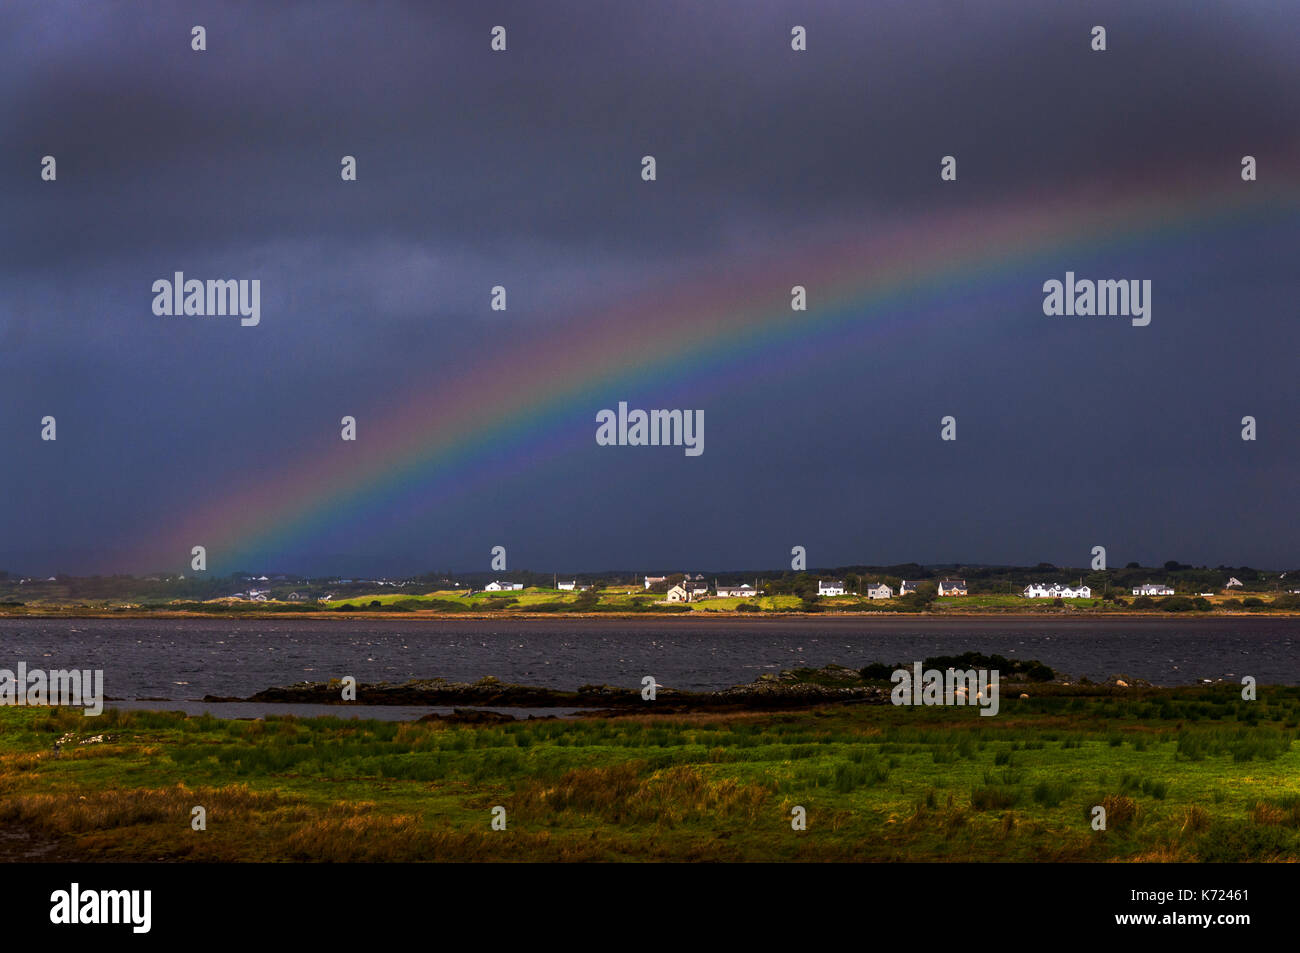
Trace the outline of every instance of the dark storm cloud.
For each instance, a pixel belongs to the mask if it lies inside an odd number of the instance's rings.
[[[1179,4],[1093,6],[1087,18],[1032,4],[905,4],[866,9],[811,4],[509,5],[481,15],[451,14],[433,5],[313,4],[281,5],[120,5],[87,14],[83,5],[41,4],[6,35],[6,172],[29,172],[33,151],[62,154],[66,181],[55,199],[32,188],[17,190],[18,214],[66,210],[63,227],[10,231],[4,258],[33,266],[57,253],[59,262],[181,243],[247,243],[379,229],[411,241],[447,240],[496,254],[506,238],[603,249],[660,250],[667,236],[706,244],[734,222],[752,226],[929,196],[935,152],[970,154],[981,181],[1053,180],[1070,167],[1121,168],[1136,154],[1177,159],[1206,151],[1206,129],[1230,136],[1243,127],[1268,144],[1291,132],[1297,114],[1289,55],[1261,43],[1278,24],[1241,15],[1186,15]],[[628,171],[646,150],[656,152],[677,187],[650,214],[627,183]],[[363,174],[358,188],[325,204],[319,190],[337,178],[337,155],[358,154]],[[1113,47],[1105,57],[1077,57],[1092,20],[1110,23]],[[487,28],[499,19],[513,30],[510,53],[494,57],[487,47]],[[789,25],[807,24],[814,53],[787,56]],[[207,54],[188,49],[189,26],[202,19],[211,36]],[[117,223],[124,215],[137,218],[127,236]],[[637,228],[608,228],[631,217]]]
[[[222,490],[224,473],[273,472],[337,419],[336,406],[382,406],[390,393],[477,365],[494,338],[556,334],[587,309],[656,287],[704,260],[730,260],[835,228],[869,234],[875,221],[935,209],[938,157],[960,156],[962,189],[941,201],[978,207],[1091,182],[1159,181],[1166,170],[1221,162],[1228,177],[1247,150],[1273,173],[1297,128],[1296,12],[1267,2],[1222,4],[854,3],[294,4],[17,2],[0,11],[0,364],[9,456],[0,478],[6,497],[43,502],[0,523],[0,560],[50,548],[65,569],[147,522],[163,497],[175,507]],[[1285,560],[1294,544],[1266,536],[1263,517],[1215,518],[1215,533],[1150,520],[1133,490],[1158,475],[1175,512],[1204,514],[1187,468],[1217,492],[1271,503],[1283,499],[1271,478],[1295,467],[1295,444],[1261,446],[1253,470],[1236,474],[1238,446],[1214,443],[1247,406],[1294,412],[1294,385],[1273,379],[1275,348],[1258,362],[1224,360],[1187,379],[1222,320],[1205,299],[1185,302],[1183,340],[1115,338],[1059,370],[1052,352],[981,329],[898,346],[872,368],[869,386],[847,355],[810,358],[800,371],[763,367],[754,390],[717,393],[710,420],[738,413],[767,423],[741,440],[722,429],[694,472],[622,458],[567,473],[565,460],[537,469],[533,493],[586,506],[595,541],[580,544],[556,517],[510,508],[500,520],[543,565],[746,558],[765,531],[727,515],[680,523],[676,500],[710,487],[769,511],[774,536],[806,536],[842,561],[857,561],[869,534],[873,558],[1065,559],[1117,500],[1127,500],[1107,530],[1153,558]],[[255,335],[151,320],[149,284],[179,269],[197,277],[262,275],[268,319]],[[1272,271],[1214,306],[1250,305],[1258,342],[1292,342],[1294,280]],[[992,501],[943,525],[860,515],[864,489],[923,511],[940,492]],[[1084,423],[1092,451],[1052,438],[1010,478],[1006,447],[1027,424],[1054,416]],[[1006,406],[1021,416],[977,425],[957,462],[942,456],[930,422],[957,406],[971,415]],[[477,558],[480,510],[448,516],[439,563]],[[994,517],[1020,505],[1009,483],[1040,507],[1074,493],[1080,509],[1060,527]],[[1194,433],[1133,436],[1123,421],[1168,410]],[[34,447],[32,422],[57,405],[67,445]],[[859,423],[908,447],[887,462],[852,440]],[[432,551],[401,540],[368,553],[414,569]],[[859,513],[853,532],[803,504],[810,493]],[[1181,276],[1176,262],[1152,263],[1164,309]],[[610,484],[634,491],[645,503],[635,514],[601,498]],[[1281,269],[1297,248],[1294,228],[1261,258]],[[652,152],[661,166],[652,194],[638,186],[639,158]],[[486,288],[509,284],[509,315],[486,312]],[[39,182],[36,163],[47,153],[59,159],[58,185]],[[1091,24],[1108,26],[1108,53],[1087,52]],[[339,183],[339,157],[358,156],[359,182]],[[488,29],[508,26],[510,52],[490,53]],[[809,53],[789,51],[789,28],[808,26]],[[1244,283],[1251,255],[1242,251],[1224,279]],[[207,27],[208,52],[190,51],[190,26]],[[1062,467],[1094,471],[1090,485],[1061,477]],[[1109,393],[1093,377],[1125,382]]]

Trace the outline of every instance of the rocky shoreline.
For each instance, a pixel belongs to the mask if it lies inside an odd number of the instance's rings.
[[[413,706],[523,708],[574,708],[670,711],[697,711],[743,709],[801,708],[836,703],[887,703],[889,691],[873,685],[830,685],[795,681],[777,676],[764,676],[754,683],[711,692],[688,692],[661,685],[656,686],[653,701],[643,698],[642,689],[603,685],[586,685],[571,691],[505,683],[489,675],[473,683],[453,682],[441,678],[412,680],[401,684],[382,683],[357,685],[355,701],[343,701],[341,682],[305,682],[289,686],[269,688],[246,698],[205,695],[204,702],[292,703],[347,706],[352,704]]]
[[[357,685],[355,700],[344,701],[342,681],[308,682],[266,689],[246,698],[206,695],[202,701],[214,703],[243,702],[349,706],[358,705],[429,706],[467,708],[577,708],[620,712],[641,711],[667,712],[796,709],[838,704],[888,704],[891,687],[886,683],[866,681],[858,670],[832,664],[816,670],[801,670],[762,675],[754,682],[714,691],[692,692],[656,684],[653,701],[643,697],[642,688],[587,684],[573,691],[507,683],[489,675],[474,682],[454,682],[439,678]],[[1062,675],[1048,683],[1003,676],[1004,692],[1047,694],[1108,694],[1153,688],[1149,682],[1136,678],[1114,675],[1104,683],[1074,682]]]

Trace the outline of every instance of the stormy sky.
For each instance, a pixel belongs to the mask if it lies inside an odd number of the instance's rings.
[[[649,375],[609,376],[589,393],[379,494],[360,481],[354,501],[295,530],[210,553],[211,568],[358,574],[487,569],[491,546],[507,545],[511,567],[540,570],[777,568],[802,544],[813,566],[914,561],[1082,565],[1104,544],[1111,560],[1295,567],[1300,254],[1300,8],[1271,2],[963,2],[105,3],[5,0],[0,26],[0,569],[27,573],[183,570],[206,529],[189,523],[194,513],[226,514],[258,486],[288,502],[303,459],[327,472],[392,448],[365,441],[382,420],[421,420],[470,387],[509,392],[500,356],[590,337],[606,313],[638,315],[630,349],[674,322],[683,287],[705,296],[757,260],[792,263],[773,279],[776,304],[827,249],[862,247],[911,223],[990,220],[1009,209],[1068,217],[1083,193],[1100,201],[1169,189],[1183,216],[1152,238],[1147,223],[1043,257],[989,262],[831,325],[816,320],[784,347],[713,348],[702,370],[687,355]],[[596,446],[595,413],[624,399],[634,407],[703,409],[706,451]],[[1152,322],[1044,316],[1042,283],[1065,274],[1152,281]],[[153,315],[151,284],[177,270],[195,278],[260,278],[261,322]],[[1216,176],[1223,186],[1278,195],[1272,206],[1214,216]],[[360,421],[355,447],[338,439],[342,414]],[[957,156],[958,181],[940,182],[940,157]],[[1259,182],[1241,182],[1240,159],[1257,156]],[[358,181],[340,181],[341,156],[357,156]],[[490,310],[489,288],[507,286],[508,311]],[[807,27],[807,52],[790,50],[792,26]],[[958,440],[940,440],[942,416],[957,417]],[[658,159],[657,181],[640,180],[644,154]],[[1107,51],[1089,49],[1095,24],[1107,27]],[[489,49],[496,24],[507,27],[507,51]],[[193,25],[206,27],[207,51],[191,50]],[[1240,439],[1244,415],[1257,418],[1258,439]],[[41,181],[44,155],[57,158],[57,180]],[[57,418],[57,440],[40,439],[44,416]]]

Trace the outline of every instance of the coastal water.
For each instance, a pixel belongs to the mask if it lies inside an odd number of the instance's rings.
[[[283,715],[290,715],[301,718],[321,717],[389,721],[412,721],[428,715],[449,716],[458,710],[453,706],[366,705],[362,704],[334,705],[258,702],[147,701],[123,700],[105,703],[105,707],[125,710],[180,711],[192,716],[207,714],[221,719],[249,719]],[[475,712],[494,712],[520,720],[535,718],[572,718],[590,709],[558,706],[542,708],[475,706]]]
[[[588,683],[639,687],[644,675],[653,675],[660,684],[683,690],[712,690],[752,681],[763,673],[833,662],[857,668],[871,661],[894,663],[972,651],[1039,660],[1059,671],[1096,680],[1123,673],[1166,686],[1253,675],[1260,684],[1300,684],[1300,618],[1201,618],[1077,619],[917,618],[745,619],[401,620],[0,619],[0,667],[103,669],[105,695],[126,700],[195,701],[206,695],[247,696],[264,688],[352,675],[361,683],[438,677],[469,682],[489,674],[505,681],[569,690]]]

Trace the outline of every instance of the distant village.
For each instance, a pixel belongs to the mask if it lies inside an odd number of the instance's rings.
[[[715,580],[711,588],[701,574],[684,573],[682,581],[673,583],[666,590],[666,603],[693,602],[708,598],[751,597],[765,594],[758,584],[720,585]],[[843,579],[819,579],[817,583],[817,597],[836,597],[847,596],[864,597],[870,600],[886,600],[918,593],[917,581],[902,580],[897,591],[884,581],[864,583],[858,592],[848,588]],[[1020,593],[1025,599],[1091,599],[1093,594],[1091,587],[1081,582],[1075,586],[1034,582],[1024,586]],[[967,597],[970,593],[966,579],[944,578],[937,581],[936,592],[939,597]],[[1133,597],[1175,596],[1175,588],[1163,583],[1145,583],[1130,590]],[[668,576],[644,576],[644,589],[649,590],[669,583]],[[1230,576],[1224,591],[1242,587],[1241,581]],[[1196,594],[1207,598],[1213,592],[1201,592]],[[1300,594],[1300,587],[1289,590],[1292,594]]]
[[[664,595],[663,603],[691,603],[714,598],[753,598],[767,594],[758,582],[724,583],[708,579],[702,574],[681,573],[674,576],[642,576],[643,591]],[[261,602],[282,601],[293,603],[327,603],[339,598],[333,590],[314,595],[306,589],[311,580],[299,579],[305,588],[276,596],[273,591],[291,577],[262,575],[243,577],[253,585],[219,598],[229,601]],[[817,578],[816,595],[822,598],[850,596],[876,600],[886,600],[917,594],[917,580],[902,580],[896,589],[885,581],[867,582],[856,588],[848,586],[844,580]],[[1029,583],[1018,593],[1026,599],[1091,599],[1094,591],[1082,582],[1074,586],[1057,583]],[[525,589],[525,583],[495,579],[476,589],[448,579],[446,585],[463,589],[463,594],[519,592]],[[416,584],[410,580],[338,578],[331,582],[341,589],[362,586],[402,589]],[[938,597],[966,597],[971,593],[965,579],[945,578],[937,581],[935,590]],[[1175,595],[1175,589],[1166,583],[1146,583],[1131,589],[1132,596],[1162,597]],[[597,587],[574,579],[557,580],[550,587],[559,592],[585,592]],[[56,577],[43,578],[23,577],[18,580],[20,586],[56,582]],[[181,581],[186,577],[179,575],[175,577],[146,577],[145,582]],[[1235,577],[1230,577],[1224,591],[1229,592],[1244,585]],[[1206,590],[1196,594],[1207,598],[1214,594]],[[1299,586],[1285,591],[1300,595]]]
[[[17,575],[0,571],[0,605],[7,613],[41,611],[40,606],[88,609],[107,606],[111,610],[235,611],[240,608],[268,612],[317,611],[485,611],[489,610],[599,612],[683,611],[770,612],[864,611],[869,607],[898,612],[959,609],[1007,611],[1019,604],[1100,610],[1153,609],[1168,611],[1300,610],[1300,571],[1280,572],[1220,566],[1214,569],[1169,562],[1162,573],[1132,563],[1122,568],[1081,573],[1043,563],[1036,567],[965,566],[960,574],[914,564],[879,568],[853,567],[827,572],[728,573],[680,572],[659,574],[622,572],[576,574],[568,577],[525,570],[498,573],[430,573],[409,577],[308,577],[297,574],[246,572],[222,577],[200,573],[92,577]]]

